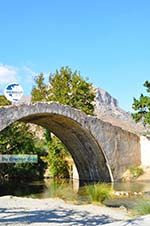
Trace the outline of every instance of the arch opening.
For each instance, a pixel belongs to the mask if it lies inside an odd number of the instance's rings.
[[[103,153],[101,149],[95,140],[90,134],[89,132],[84,129],[76,122],[64,116],[55,114],[39,114],[30,116],[20,119],[20,121],[28,123],[33,123],[41,126],[47,128],[54,134],[62,141],[69,151],[74,161],[77,168],[79,174],[79,178],[81,182],[86,183],[99,181],[104,182],[109,182],[111,181],[105,158]]]

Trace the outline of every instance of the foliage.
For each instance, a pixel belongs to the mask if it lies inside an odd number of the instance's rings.
[[[55,177],[58,178],[69,178],[69,168],[67,163],[66,158],[69,154],[66,148],[58,138],[54,136],[49,142],[48,145],[49,149],[49,153],[47,158],[49,163],[50,169],[51,174]]]
[[[8,101],[4,95],[0,95],[0,106],[4,106],[12,104],[9,102],[11,101]]]
[[[35,85],[32,90],[32,100],[33,102],[40,101],[54,101],[58,102],[62,104],[69,105],[73,107],[81,110],[88,114],[93,114],[94,109],[93,102],[95,97],[95,93],[93,87],[91,83],[87,82],[87,80],[82,78],[79,72],[75,71],[73,71],[68,67],[63,67],[59,70],[55,70],[57,71],[55,73],[50,75],[48,84],[44,84],[44,76],[42,73],[35,78]]]
[[[36,141],[34,137],[33,133],[31,133],[29,129],[29,125],[23,123],[19,123],[17,122],[3,130],[0,134],[0,150],[1,154],[37,154],[38,156],[38,163],[15,163],[7,164],[5,163],[1,164],[0,177],[2,179],[6,177],[7,175],[8,179],[10,177],[28,178],[33,178],[39,177],[39,178],[43,177],[44,172],[46,167],[46,163],[44,163],[40,156],[43,155],[44,150],[41,150],[41,146],[40,148],[36,146]]]
[[[98,184],[94,184],[92,185],[86,186],[86,191],[89,196],[91,201],[94,202],[98,202],[103,203],[104,201],[112,196],[112,190],[109,185],[102,183],[96,183]]]
[[[143,215],[150,214],[150,199],[142,199],[144,200],[140,200],[137,204],[134,209],[134,212],[138,215]]]
[[[36,85],[35,86],[32,90],[31,94],[32,96],[32,100],[33,102],[40,101],[47,101],[48,85],[47,86],[44,82],[44,74],[42,73],[40,74],[37,76],[36,76],[34,80]]]
[[[142,175],[143,175],[144,171],[142,168],[143,167],[137,166],[132,166],[134,167],[130,167],[130,172],[133,178],[133,179],[137,178]]]
[[[132,115],[136,122],[140,121],[141,119],[144,123],[145,124],[150,124],[150,98],[149,94],[148,96],[141,94],[140,98],[138,99],[134,98],[134,101],[132,106],[133,108],[136,112],[133,114]],[[144,84],[144,85],[146,88],[147,93],[150,94],[150,82],[148,81],[147,80]]]

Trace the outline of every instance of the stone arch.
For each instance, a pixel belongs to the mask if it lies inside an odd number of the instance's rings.
[[[90,182],[96,181],[107,182],[111,182],[111,174],[107,163],[106,158],[99,144],[95,138],[90,131],[88,123],[88,116],[82,112],[78,110],[74,109],[69,106],[60,105],[60,104],[51,102],[53,103],[39,103],[27,105],[15,106],[0,108],[0,131],[7,127],[9,125],[16,121],[21,121],[27,123],[33,123],[44,127],[50,129],[65,145],[68,149],[73,158],[77,168],[79,174],[79,178],[81,181]]]

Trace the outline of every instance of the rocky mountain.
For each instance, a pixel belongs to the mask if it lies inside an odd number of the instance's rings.
[[[106,91],[100,88],[98,88],[96,89],[95,108],[95,115],[99,118],[105,121],[109,122],[114,125],[118,126],[129,131],[140,134],[144,132],[145,131],[145,127],[140,123],[137,124],[132,118],[131,114],[128,112],[119,107],[119,104],[117,100],[113,97]]]

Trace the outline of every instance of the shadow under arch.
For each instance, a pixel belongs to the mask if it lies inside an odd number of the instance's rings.
[[[79,176],[80,184],[81,185],[85,183],[98,182],[98,181],[103,182],[110,182],[111,180],[110,172],[107,163],[106,159],[102,150],[96,140],[92,135],[89,130],[76,120],[64,114],[57,112],[53,111],[51,112],[47,110],[42,109],[40,113],[38,109],[38,111],[32,105],[32,110],[27,113],[29,114],[23,113],[25,112],[23,106],[20,107],[19,112],[17,112],[17,107],[13,112],[11,108],[11,113],[17,114],[17,117],[15,114],[15,119],[8,123],[9,125],[14,122],[17,121],[36,124],[49,129],[53,133],[62,141],[69,151],[74,161],[78,171]],[[73,109],[67,106],[66,109]],[[75,109],[72,110],[76,111]]]

